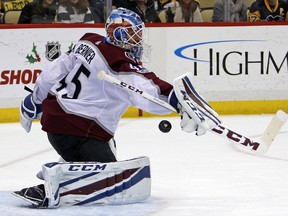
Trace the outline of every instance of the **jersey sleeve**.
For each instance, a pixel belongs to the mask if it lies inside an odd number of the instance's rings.
[[[148,72],[143,74],[137,73],[132,73],[123,75],[123,74],[119,75],[119,79],[124,82],[140,90],[164,101],[168,103],[168,97],[173,88],[171,84],[159,78],[152,72]],[[157,114],[168,114],[172,111],[153,102],[146,99],[138,94],[134,94],[132,91],[128,92],[131,105],[135,107],[150,113]]]
[[[57,59],[52,62],[46,66],[37,78],[34,88],[33,93],[33,98],[36,103],[42,103],[42,102],[47,96],[50,90],[55,83],[59,82],[62,78],[68,74],[71,69],[71,59],[72,57],[65,53],[66,54],[63,54]]]

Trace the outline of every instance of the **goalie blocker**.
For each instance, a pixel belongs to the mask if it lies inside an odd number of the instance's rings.
[[[45,206],[38,206],[40,207],[55,208],[61,206],[68,206],[90,204],[125,204],[143,201],[150,197],[151,191],[150,166],[149,158],[145,156],[137,158],[123,161],[107,163],[100,163],[90,162],[86,163],[82,162],[64,163],[55,162],[47,163],[42,166],[42,173],[45,181],[44,185],[45,191]],[[14,192],[15,195],[35,205],[37,204],[24,196],[19,196],[19,193]]]

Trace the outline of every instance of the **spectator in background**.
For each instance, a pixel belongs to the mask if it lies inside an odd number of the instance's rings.
[[[174,19],[174,22],[203,22],[203,20],[200,11],[198,2],[194,0],[179,0],[179,5],[180,6],[176,7]],[[177,5],[177,2],[176,3]]]
[[[105,0],[89,0],[90,8],[96,17],[95,23],[104,23],[106,22],[105,17],[105,11],[106,9]],[[131,3],[135,0],[113,0],[112,2],[112,6],[111,10],[116,9],[120,7],[125,8],[131,8],[132,5],[133,7],[133,3]]]
[[[3,4],[1,0],[0,1],[0,24],[3,24],[3,19],[5,11],[4,12],[4,7],[2,7]]]
[[[154,0],[154,7],[157,12],[159,12],[164,9],[165,9],[165,5],[166,5],[172,2],[174,2],[177,0]]]
[[[105,10],[104,4],[104,0],[89,0],[90,7],[91,11],[93,14],[95,23],[103,23],[105,22],[104,17],[104,8]]]
[[[158,11],[160,11],[164,9],[164,10],[168,8],[172,4],[180,0],[155,0],[156,3],[158,7]],[[200,0],[193,0],[198,3],[199,7],[200,6],[199,1]]]
[[[106,22],[105,17],[105,11],[106,9],[105,0],[89,0],[90,8],[95,17],[95,23],[104,23]],[[112,6],[111,10],[118,8],[118,7],[129,8],[130,2],[130,0],[113,0],[112,2]]]
[[[133,3],[131,3],[135,0],[113,0],[112,3],[113,9],[120,8],[118,7],[126,8],[130,8]]]
[[[288,4],[283,0],[256,0],[256,1],[252,3],[248,16],[249,21],[253,22],[256,21],[288,21],[288,17],[287,13],[288,9]]]
[[[157,12],[155,9],[154,4],[154,0],[133,0],[135,1],[131,1],[128,9],[132,10],[140,16],[143,22],[148,23],[150,23],[161,22]]]
[[[225,9],[228,5],[227,0],[217,0],[214,6],[213,11],[212,22],[221,22],[225,21],[230,22],[243,22],[247,21],[247,13],[248,7],[246,3],[242,0],[231,0],[230,3],[230,14],[228,14],[227,19],[226,21],[225,18],[225,14],[224,14],[226,10]]]
[[[57,1],[51,0],[39,0],[39,2],[32,2],[25,5],[21,12],[18,23],[20,24],[35,23],[53,23],[54,21],[55,16],[57,7]]]
[[[203,20],[200,12],[199,5],[198,1],[192,0],[179,0],[179,2],[175,1],[173,1],[169,4],[165,5],[166,8],[167,6],[166,12],[165,10],[167,22],[203,22]]]
[[[56,13],[56,16],[55,20],[56,22],[67,23],[95,23],[94,16],[94,14],[92,14],[88,0],[60,0],[59,3],[59,7]]]
[[[172,0],[157,0],[158,10],[159,11],[160,11],[167,8],[164,6],[170,3],[174,1]]]

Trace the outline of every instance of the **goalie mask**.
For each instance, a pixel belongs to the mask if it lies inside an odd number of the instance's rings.
[[[143,52],[143,36],[145,28],[144,22],[142,21],[140,16],[134,12],[130,10],[123,8],[119,8],[112,11],[106,22],[105,27],[107,35],[106,38],[107,42],[119,47],[120,47],[133,53],[138,60],[140,60],[142,56]]]

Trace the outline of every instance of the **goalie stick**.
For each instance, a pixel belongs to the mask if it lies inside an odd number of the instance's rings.
[[[214,128],[210,130],[212,132],[224,138],[233,143],[238,144],[244,146],[253,152],[261,154],[265,153],[271,145],[273,141],[276,137],[281,128],[287,120],[287,114],[280,109],[272,119],[264,133],[260,139],[254,140],[237,132],[236,132],[221,124],[218,125]],[[104,80],[116,85],[128,91],[132,92],[141,96],[159,105],[164,107],[173,112],[177,112],[175,108],[168,103],[128,84],[119,80],[116,78],[107,74],[103,71],[99,71],[97,75],[100,80]]]
[[[261,139],[262,140],[268,145],[270,146],[276,137],[280,130],[287,120],[288,119],[288,115],[283,111],[282,110],[278,110],[275,116],[273,116],[273,117],[266,129],[264,133],[262,134]]]

